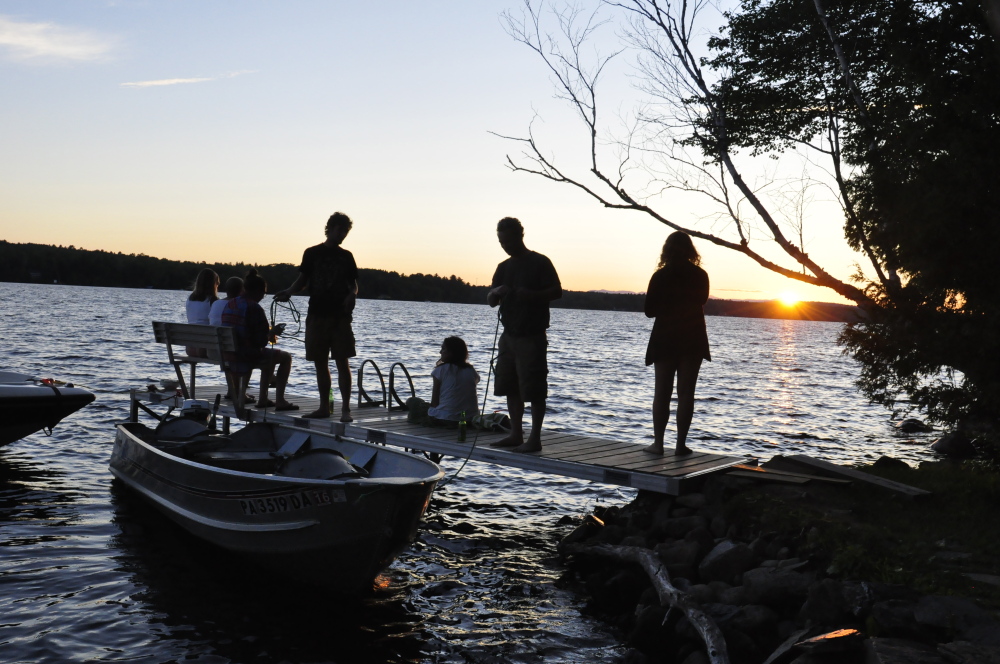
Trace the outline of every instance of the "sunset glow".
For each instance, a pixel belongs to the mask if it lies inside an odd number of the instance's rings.
[[[797,293],[790,291],[785,291],[779,295],[777,299],[783,304],[788,307],[792,307],[798,304],[802,300]]]

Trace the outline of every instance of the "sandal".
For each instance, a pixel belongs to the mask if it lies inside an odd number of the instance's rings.
[[[277,404],[269,399],[263,404],[258,403],[254,406],[259,409],[265,409],[274,407]]]

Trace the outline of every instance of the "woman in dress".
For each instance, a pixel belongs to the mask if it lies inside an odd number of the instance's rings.
[[[644,451],[663,455],[663,440],[670,413],[670,404],[675,375],[677,379],[677,439],[675,455],[690,454],[686,439],[693,415],[695,388],[702,360],[711,361],[703,308],[708,299],[709,277],[700,266],[700,257],[687,233],[678,231],[669,235],[664,244],[657,270],[650,280],[644,304],[645,316],[655,319],[644,363],[654,365],[655,383],[652,410],[654,441]]]

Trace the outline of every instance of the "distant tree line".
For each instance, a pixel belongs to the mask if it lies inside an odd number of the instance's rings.
[[[20,283],[56,283],[69,285],[180,290],[190,289],[198,272],[207,266],[219,274],[223,284],[229,276],[243,276],[251,267],[256,268],[269,283],[271,292],[283,288],[294,281],[298,273],[297,265],[285,264],[262,265],[214,263],[210,264],[169,260],[145,255],[26,243],[22,244],[0,240],[0,281]],[[359,275],[360,298],[375,299],[481,304],[485,302],[488,287],[472,285],[453,275],[449,277],[421,274],[403,275],[397,272],[362,268]],[[788,307],[777,302],[745,302],[713,299],[704,307],[707,315],[831,321],[856,321],[857,307],[828,303],[801,303],[795,307]],[[553,307],[592,310],[643,311],[644,294],[629,293],[564,291],[562,298],[553,303]]]

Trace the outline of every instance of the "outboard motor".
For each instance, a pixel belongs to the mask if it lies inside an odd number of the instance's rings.
[[[191,420],[200,424],[207,426],[212,412],[211,406],[208,401],[202,400],[189,399],[184,401],[179,412],[180,417],[186,419]]]

